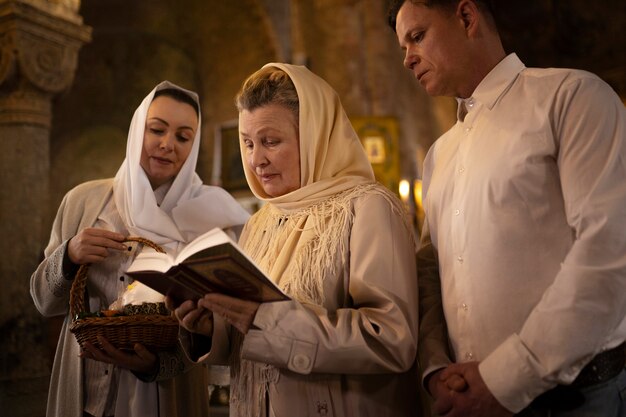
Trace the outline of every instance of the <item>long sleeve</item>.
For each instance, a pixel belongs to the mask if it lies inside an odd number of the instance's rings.
[[[408,370],[415,361],[417,337],[417,286],[414,244],[400,217],[381,196],[370,196],[355,205],[355,216],[349,243],[349,261],[344,265],[343,276],[335,281],[347,290],[346,302],[336,308],[328,305],[318,306],[291,301],[262,304],[253,323],[260,330],[250,330],[243,341],[242,358],[267,363],[302,374],[315,373],[348,373],[352,374],[402,372]]]
[[[44,259],[32,275],[30,281],[30,292],[35,305],[42,315],[49,317],[66,314],[69,309],[69,292],[72,282],[71,277],[64,277],[62,263],[68,240],[74,236],[79,230],[93,225],[111,193],[112,187],[112,178],[87,182],[79,185],[65,195],[58,209],[53,225],[49,242],[44,251]]]
[[[564,84],[563,91],[555,100],[552,120],[558,147],[558,173],[561,183],[566,220],[574,236],[573,244],[560,266],[553,283],[547,288],[538,304],[532,309],[519,334],[512,335],[482,362],[480,370],[488,386],[494,394],[507,408],[516,411],[528,404],[535,396],[559,383],[568,384],[594,355],[623,341],[625,336],[626,296],[626,190],[626,112],[616,96],[605,83],[595,78],[586,77]],[[506,372],[501,371],[506,363]]]
[[[49,317],[67,314],[69,307],[69,293],[73,281],[64,275],[63,270],[63,259],[67,246],[67,240],[70,238],[62,235],[63,223],[66,217],[67,195],[66,195],[59,208],[53,224],[50,240],[44,252],[45,257],[31,277],[30,282],[30,290],[35,306],[42,315]]]
[[[420,319],[419,332],[419,360],[424,377],[436,370],[444,367],[453,362],[449,348],[449,344],[442,304],[441,284],[439,274],[436,250],[431,241],[427,219],[423,228],[420,247],[417,254],[417,265],[419,280],[419,315]]]

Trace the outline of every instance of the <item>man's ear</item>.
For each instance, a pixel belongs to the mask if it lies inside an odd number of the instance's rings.
[[[478,23],[481,17],[479,9],[477,5],[474,0],[460,0],[457,6],[456,13],[458,18],[462,21],[468,36],[473,36],[477,32],[478,28]]]

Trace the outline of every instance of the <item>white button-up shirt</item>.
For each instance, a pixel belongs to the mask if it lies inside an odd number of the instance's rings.
[[[514,53],[498,64],[479,85],[470,99],[463,100],[468,114],[434,144],[426,157],[424,175],[425,231],[418,261],[421,306],[420,359],[426,375],[450,361],[480,361],[480,372],[489,389],[504,406],[517,413],[535,397],[558,383],[570,383],[592,356],[625,340],[626,331],[626,110],[609,86],[593,74],[575,70],[526,68]]]

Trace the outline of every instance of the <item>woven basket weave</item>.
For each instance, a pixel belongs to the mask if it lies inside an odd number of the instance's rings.
[[[88,265],[81,265],[76,275],[70,291],[70,312],[72,319],[70,330],[75,336],[81,348],[86,340],[99,348],[103,347],[97,339],[97,335],[104,336],[115,348],[132,350],[135,343],[140,343],[150,350],[157,351],[170,349],[176,344],[178,335],[178,322],[173,316],[155,314],[151,315],[141,314],[126,316],[102,317],[89,317],[79,318],[81,313],[86,311],[84,297]],[[159,252],[164,252],[160,247],[149,240],[138,237],[128,237],[125,241],[134,241],[151,247]]]

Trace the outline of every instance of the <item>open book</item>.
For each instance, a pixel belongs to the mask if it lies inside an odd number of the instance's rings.
[[[289,299],[254,263],[225,232],[219,228],[215,228],[198,237],[187,245],[174,257],[168,254],[149,251],[142,252],[135,259],[127,271],[127,275],[161,293],[172,297],[178,304],[188,299],[196,300],[211,292],[217,292],[240,298],[260,302],[278,301]]]

